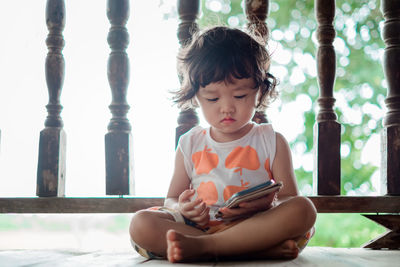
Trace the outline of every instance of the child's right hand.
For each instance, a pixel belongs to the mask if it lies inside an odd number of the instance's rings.
[[[210,209],[202,199],[198,198],[191,202],[191,198],[195,193],[195,189],[187,189],[181,193],[178,199],[179,209],[180,213],[185,217],[190,220],[196,223],[200,226],[204,226],[208,223],[210,219],[209,212]]]

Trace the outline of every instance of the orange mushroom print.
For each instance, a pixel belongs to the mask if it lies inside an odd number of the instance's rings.
[[[273,180],[274,179],[272,175],[272,173],[270,169],[270,160],[268,157],[265,162],[264,167],[267,172],[269,176],[269,178]]]
[[[258,155],[255,149],[250,146],[243,147],[239,146],[238,146],[230,153],[226,159],[225,163],[225,167],[229,169],[231,169],[235,168],[235,172],[240,172],[240,175],[242,175],[243,168],[251,170],[257,170],[260,166]]]
[[[214,204],[218,201],[218,192],[216,186],[212,181],[207,181],[209,182],[201,182],[198,188],[197,189],[197,198],[201,198],[208,206],[210,206]]]
[[[223,192],[223,196],[225,201],[226,201],[234,194],[243,190],[247,189],[249,184],[249,182],[243,183],[243,181],[241,178],[241,186],[231,185],[226,186]]]
[[[194,168],[195,168],[197,174],[208,174],[210,171],[218,166],[219,160],[218,156],[216,153],[212,153],[210,149],[206,147],[205,145],[204,150],[196,152],[192,155],[192,160],[194,164]]]

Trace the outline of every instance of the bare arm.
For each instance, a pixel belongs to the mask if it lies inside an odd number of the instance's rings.
[[[276,132],[276,153],[274,161],[272,167],[272,173],[274,178],[277,182],[280,181],[283,183],[283,188],[279,191],[278,196],[278,200],[282,201],[293,196],[299,195],[299,193],[293,168],[291,152],[288,143],[284,137],[280,133]]]
[[[173,175],[170,184],[164,204],[165,206],[173,209],[177,209],[178,201],[179,196],[186,190],[190,188],[191,183],[184,166],[184,161],[182,152],[178,148],[175,157],[175,163]]]
[[[191,201],[192,196],[195,194],[195,190],[190,188],[191,182],[187,174],[186,170],[184,166],[184,161],[183,154],[179,148],[176,153],[175,162],[175,166],[172,179],[170,185],[164,204],[167,207],[178,210],[185,217],[195,222],[199,225],[206,225],[209,221],[209,209],[206,204],[203,200],[198,198],[195,200]]]

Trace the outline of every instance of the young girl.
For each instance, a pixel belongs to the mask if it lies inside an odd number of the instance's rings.
[[[287,142],[282,135],[274,131],[270,124],[254,124],[252,119],[257,109],[263,110],[275,95],[275,78],[267,72],[270,64],[270,57],[265,47],[252,36],[240,30],[223,27],[215,27],[194,35],[192,42],[183,49],[178,57],[179,69],[183,85],[174,97],[180,107],[200,107],[210,127],[204,128],[197,126],[181,137],[176,153],[175,167],[164,207],[157,207],[137,212],[133,217],[130,227],[130,234],[133,245],[141,255],[152,258],[167,258],[172,262],[221,259],[266,259],[273,258],[290,259],[295,258],[310,238],[316,217],[316,211],[311,201],[299,195],[295,179],[290,150]],[[238,208],[221,208],[221,205],[235,193],[272,179],[284,184],[280,191],[255,200],[241,203]]]

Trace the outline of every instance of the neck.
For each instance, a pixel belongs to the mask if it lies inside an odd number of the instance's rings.
[[[217,142],[219,142],[221,143],[234,141],[239,139],[246,135],[252,129],[253,125],[253,123],[249,122],[240,129],[238,131],[231,133],[227,133],[221,132],[217,130],[212,127],[210,129],[210,134],[211,138]]]

